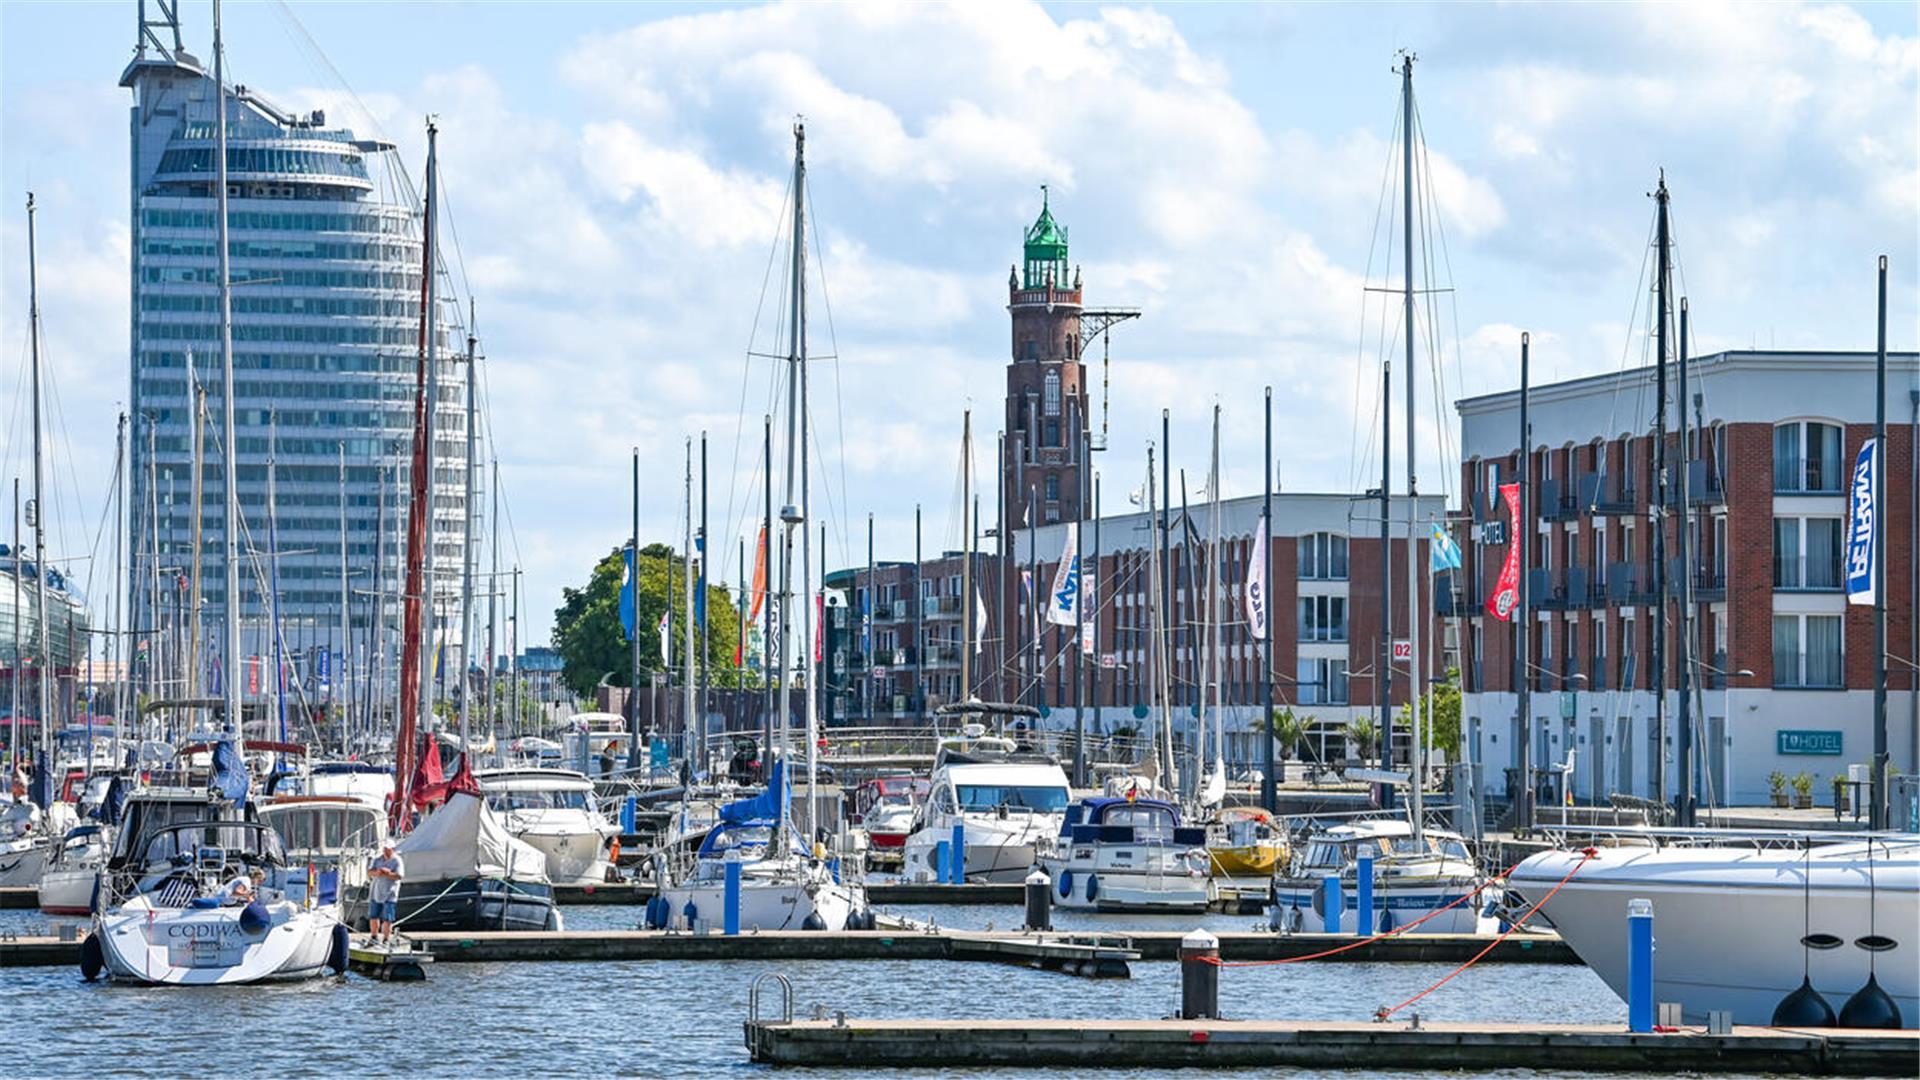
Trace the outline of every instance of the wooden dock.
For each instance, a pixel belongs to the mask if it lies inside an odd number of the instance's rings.
[[[1857,1076],[1912,1075],[1920,1048],[1920,1031],[1808,1030],[1740,1027],[1716,1036],[1694,1028],[1671,1034],[1631,1034],[1617,1027],[1584,1025],[1427,1024],[1306,1021],[1058,1020],[835,1020],[748,1021],[744,1037],[753,1062],[776,1065],[875,1069],[1016,1067],[1183,1068],[1409,1069],[1425,1073],[1549,1067],[1557,1071],[1660,1073],[1778,1073]]]
[[[398,942],[391,944],[377,942],[370,935],[356,934],[351,939],[348,952],[350,970],[381,981],[404,982],[425,981],[426,975],[425,966],[435,960],[430,951],[403,935]]]
[[[1024,902],[1021,884],[948,884],[901,882],[869,882],[866,887],[869,901],[876,905],[1018,905]],[[552,888],[555,902],[560,905],[644,905],[657,891],[649,882],[611,882],[591,885],[557,885]]]

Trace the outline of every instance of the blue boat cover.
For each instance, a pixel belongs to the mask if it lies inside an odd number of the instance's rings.
[[[224,738],[214,746],[211,786],[227,800],[237,805],[245,804],[248,792],[248,775],[238,750],[231,738]]]
[[[776,761],[766,790],[758,796],[724,805],[719,810],[720,822],[730,824],[743,824],[749,822],[771,823],[783,820],[785,808],[790,804],[790,782],[785,761]]]

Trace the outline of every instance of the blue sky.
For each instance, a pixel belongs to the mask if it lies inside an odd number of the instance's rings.
[[[792,115],[808,116],[812,194],[834,334],[816,321],[816,350],[836,353],[814,383],[833,562],[859,558],[866,511],[876,514],[882,558],[910,553],[913,504],[926,505],[930,549],[958,540],[954,498],[961,409],[971,400],[979,431],[998,427],[1007,345],[1004,278],[1046,182],[1094,303],[1141,305],[1147,315],[1114,338],[1112,445],[1102,465],[1110,507],[1138,482],[1162,406],[1174,411],[1174,464],[1200,473],[1209,406],[1222,403],[1228,495],[1258,490],[1261,385],[1275,386],[1279,471],[1285,488],[1345,490],[1374,473],[1379,304],[1363,288],[1398,280],[1380,261],[1376,207],[1397,109],[1396,48],[1417,51],[1416,87],[1450,270],[1437,378],[1447,398],[1507,387],[1520,329],[1530,330],[1545,378],[1609,370],[1644,353],[1632,326],[1656,171],[1666,168],[1698,347],[1871,348],[1873,258],[1894,261],[1893,345],[1914,347],[1919,52],[1914,5],[771,5],[325,3],[227,5],[232,76],[277,100],[396,138],[417,175],[425,113],[440,117],[445,185],[489,360],[490,408],[537,641],[560,590],[625,533],[628,448],[647,460],[646,532],[678,536],[679,451],[689,433],[712,432],[716,545],[739,535],[771,370],[747,352],[778,347],[754,316],[786,186]],[[110,468],[112,418],[126,391],[126,93],[114,84],[134,42],[134,0],[88,3],[0,4],[0,331],[8,475],[22,467],[17,370],[24,354],[24,191],[41,194],[43,300],[64,425],[59,439],[69,550],[89,543]],[[1422,372],[1423,490],[1442,483],[1451,411],[1435,421],[1432,373]],[[182,3],[189,49],[209,56],[209,5]],[[288,9],[340,76],[306,47]]]

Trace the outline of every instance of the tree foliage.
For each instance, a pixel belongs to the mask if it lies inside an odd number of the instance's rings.
[[[1445,751],[1450,762],[1458,759],[1461,729],[1462,699],[1458,668],[1449,668],[1443,681],[1431,685],[1423,701],[1422,722],[1429,732],[1428,739],[1430,745]],[[1396,727],[1403,730],[1411,729],[1411,712],[1404,705],[1396,714]]]
[[[620,620],[620,596],[624,573],[624,544],[595,564],[584,587],[563,587],[562,604],[555,612],[553,643],[563,660],[562,681],[578,697],[590,700],[603,678],[611,686],[627,687],[631,680],[631,645]],[[671,670],[681,672],[684,664],[683,645],[688,606],[684,582],[685,560],[669,546],[657,543],[642,547],[639,560],[639,588],[636,632],[640,638],[640,667],[643,686],[651,675],[669,670],[658,648],[658,626],[672,590]],[[744,675],[733,666],[739,634],[738,611],[729,590],[710,581],[707,590],[707,659],[712,685],[726,687],[743,685]]]

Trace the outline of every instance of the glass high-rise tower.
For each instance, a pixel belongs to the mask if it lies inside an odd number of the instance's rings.
[[[398,616],[421,313],[421,216],[392,146],[328,124],[322,112],[292,115],[243,85],[227,87],[227,143],[238,494],[244,530],[239,539],[243,652],[237,666],[218,656],[228,606],[222,561],[221,372],[215,220],[215,90],[210,70],[182,47],[173,3],[142,5],[139,45],[120,82],[133,93],[130,121],[132,277],[129,508],[136,688],[161,697],[182,697],[191,670],[204,697],[229,673],[255,701],[273,691],[269,594],[277,594],[279,626],[308,704],[319,705],[350,685],[365,689],[370,656],[390,655]],[[439,319],[433,482],[437,640],[456,639],[466,477],[465,342],[455,305],[446,304]],[[191,642],[192,463],[195,385],[205,393],[199,646]],[[351,632],[342,633],[342,517]],[[274,459],[274,528],[269,559],[268,455]]]

